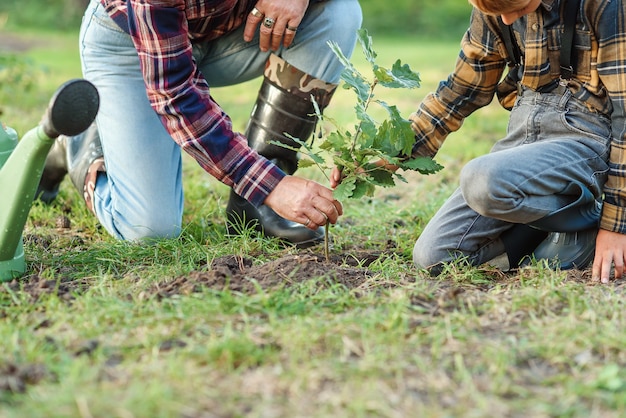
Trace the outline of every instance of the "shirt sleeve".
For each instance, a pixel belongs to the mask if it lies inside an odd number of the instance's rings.
[[[240,134],[233,132],[231,120],[211,96],[208,84],[198,69],[192,55],[192,47],[189,39],[184,0],[128,0],[128,17],[129,31],[138,53],[148,98],[152,107],[175,142],[195,159],[203,169],[255,205],[260,205],[286,174],[272,163],[248,147],[246,139]]]
[[[592,20],[597,23],[598,56],[597,61],[598,75],[610,97],[614,109],[611,115],[612,131],[612,140],[609,161],[609,169],[608,178],[604,188],[604,201],[600,227],[607,230],[626,234],[626,123],[625,112],[626,90],[626,39],[626,2],[607,2],[605,8],[601,8],[601,14]],[[600,12],[600,8],[585,12],[596,15]]]
[[[416,135],[416,143],[413,149],[413,155],[434,156],[442,145],[447,136],[461,127],[463,120],[476,110],[487,105],[493,100],[497,85],[501,78],[506,64],[505,59],[500,52],[490,25],[484,15],[473,10],[470,27],[463,38],[461,44],[461,49],[454,71],[446,80],[441,82],[436,91],[426,96],[421,103],[417,111],[409,117],[412,123],[412,127]]]

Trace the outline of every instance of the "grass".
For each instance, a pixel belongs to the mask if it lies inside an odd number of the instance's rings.
[[[346,215],[332,230],[335,253],[350,252],[356,247],[383,254],[368,267],[368,275],[355,287],[321,276],[298,281],[298,270],[285,278],[285,285],[248,293],[210,285],[166,296],[161,291],[177,279],[207,269],[207,265],[225,255],[247,256],[256,267],[298,251],[282,249],[276,242],[249,235],[225,239],[224,210],[229,190],[202,172],[189,158],[185,161],[186,229],[180,238],[146,246],[114,241],[97,226],[66,179],[58,200],[51,206],[34,204],[24,234],[29,271],[21,280],[3,285],[0,296],[0,417],[457,417],[621,417],[626,413],[624,281],[602,286],[587,283],[583,272],[554,272],[538,264],[508,276],[491,269],[452,265],[436,279],[414,269],[410,260],[413,243],[431,215],[455,187],[458,170],[469,158],[486,152],[506,128],[506,114],[492,104],[468,119],[461,133],[453,134],[437,158],[446,168],[434,177],[411,176],[408,184],[380,192],[375,198],[344,202]],[[57,84],[79,75],[73,35],[46,34],[47,47],[25,52],[34,68],[43,68],[35,88],[0,105],[3,121],[23,132],[36,124]],[[386,99],[408,114],[453,66],[458,43],[421,43],[415,39],[374,39],[381,65],[400,57],[423,75],[422,89]],[[253,82],[213,92],[241,130],[257,88]],[[353,112],[350,91],[340,91],[328,112],[350,124]],[[55,227],[59,216],[70,217],[71,230]],[[320,175],[313,170],[302,173],[313,178]]]

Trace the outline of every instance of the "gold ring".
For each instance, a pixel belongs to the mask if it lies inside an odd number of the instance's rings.
[[[328,217],[325,213],[320,210],[316,208],[317,211],[325,218],[325,222],[327,223],[329,222],[329,218]]]
[[[296,27],[292,27],[288,25],[286,26],[286,30],[292,31],[295,32],[299,29]]]
[[[268,28],[272,28],[274,26],[275,20],[275,19],[269,17],[265,17],[263,21],[263,25]]]
[[[251,10],[250,14],[258,18],[261,18],[265,15],[255,7]]]

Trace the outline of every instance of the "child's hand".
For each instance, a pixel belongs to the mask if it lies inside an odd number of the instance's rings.
[[[343,175],[341,169],[335,166],[332,170],[330,176],[330,186],[333,190],[334,189],[340,184],[343,178]]]
[[[335,166],[332,170],[330,176],[330,186],[333,190],[338,186],[345,177],[341,169]],[[381,159],[372,164],[376,167],[380,167],[393,172],[397,171],[400,167],[390,164],[387,160]],[[358,173],[363,173],[364,169],[360,166],[357,170]]]

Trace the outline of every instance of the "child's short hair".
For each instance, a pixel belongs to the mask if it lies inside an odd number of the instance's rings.
[[[491,15],[498,15],[513,12],[522,9],[527,5],[529,1],[509,0],[468,0],[471,4],[484,13]]]

